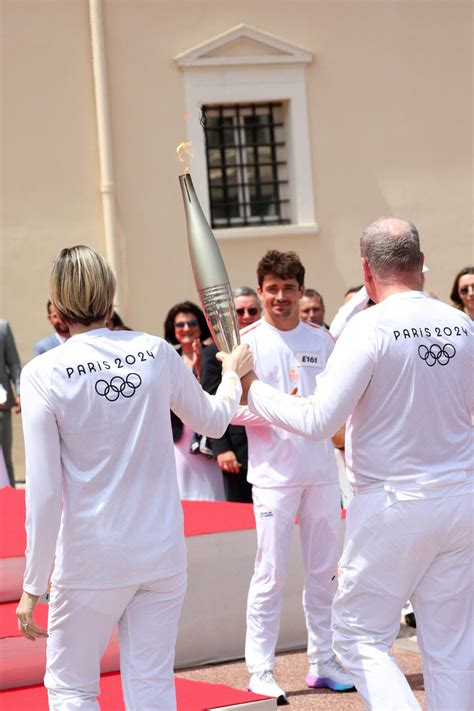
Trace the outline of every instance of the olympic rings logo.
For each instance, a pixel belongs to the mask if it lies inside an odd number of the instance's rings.
[[[104,397],[111,402],[116,401],[121,395],[126,398],[130,398],[134,395],[136,390],[142,384],[142,379],[138,373],[130,373],[125,379],[120,376],[114,376],[109,383],[105,380],[98,380],[95,384],[95,390],[98,395]]]
[[[447,365],[449,361],[453,358],[456,353],[456,350],[454,345],[450,343],[446,343],[443,347],[435,343],[429,347],[425,345],[419,345],[418,352],[419,356],[429,367],[433,367],[437,363],[442,366]]]

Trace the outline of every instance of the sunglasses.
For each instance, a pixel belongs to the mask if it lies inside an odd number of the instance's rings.
[[[467,286],[461,287],[459,290],[460,294],[464,295],[468,294],[469,290],[474,291],[474,285],[469,285]]]
[[[174,323],[174,327],[177,329],[184,329],[187,325],[189,328],[193,328],[199,325],[197,319],[190,319],[192,320],[176,322]]]
[[[259,311],[257,307],[252,307],[250,308],[237,308],[236,311],[237,315],[242,316],[246,311],[249,316],[254,316],[258,315]]]

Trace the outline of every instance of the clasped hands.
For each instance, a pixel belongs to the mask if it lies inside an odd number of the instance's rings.
[[[253,357],[250,351],[248,344],[240,344],[229,354],[221,352],[216,353],[216,358],[222,362],[222,371],[236,371],[240,378],[243,392],[241,402],[242,405],[247,405],[248,393],[251,385],[253,381],[258,379],[254,371],[254,364]],[[290,390],[290,395],[294,396],[298,396],[298,387],[296,386]]]
[[[222,362],[222,372],[233,371],[237,373],[241,380],[243,392],[241,404],[247,404],[247,399],[248,391],[252,382],[258,378],[253,370],[254,366],[253,357],[249,348],[248,344],[240,344],[229,354],[222,352],[216,353],[216,358]]]

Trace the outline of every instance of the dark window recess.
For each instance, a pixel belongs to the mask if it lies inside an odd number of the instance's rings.
[[[219,228],[251,225],[290,224],[288,173],[285,141],[284,104],[275,102],[229,105],[203,105],[202,110],[202,122],[205,138],[210,206],[212,227]]]

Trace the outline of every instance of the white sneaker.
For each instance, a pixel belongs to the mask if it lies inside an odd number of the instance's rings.
[[[311,688],[320,688],[324,687],[332,689],[334,691],[347,691],[355,688],[350,676],[345,672],[334,656],[323,662],[312,664],[311,663],[309,673],[306,678],[307,686]]]
[[[253,674],[248,685],[248,691],[266,696],[277,698],[277,705],[285,705],[289,703],[285,693],[276,683],[272,670],[266,670],[264,671]]]

